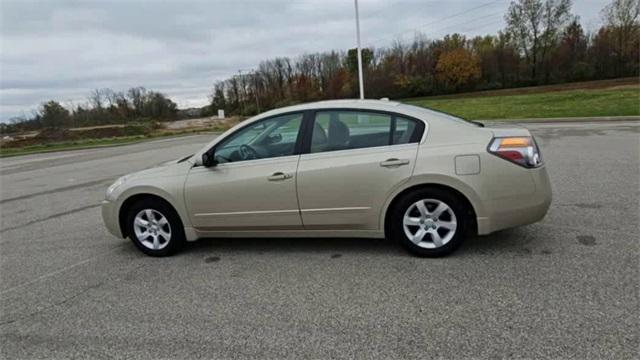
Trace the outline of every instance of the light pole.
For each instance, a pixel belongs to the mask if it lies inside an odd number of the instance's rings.
[[[245,92],[246,88],[245,90],[244,81],[242,75],[242,69],[240,69],[238,70],[239,78],[239,82],[241,82],[242,88],[242,92]],[[240,93],[238,93],[238,100],[237,98],[240,108],[240,115],[242,116],[244,112],[243,99],[240,99]],[[243,97],[244,99],[244,94]]]
[[[355,6],[356,25],[357,39],[357,49],[358,67],[359,87],[360,99],[364,99],[363,75],[362,62],[361,44],[360,35],[359,16],[358,5],[358,0],[354,0]]]

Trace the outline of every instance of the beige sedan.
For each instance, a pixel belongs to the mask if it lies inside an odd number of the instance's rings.
[[[169,255],[180,249],[185,242],[202,238],[229,237],[346,237],[387,238],[398,241],[412,253],[421,256],[441,256],[456,250],[468,234],[489,234],[498,230],[533,223],[544,217],[551,202],[551,190],[548,176],[535,140],[524,128],[492,128],[427,109],[388,101],[360,100],[341,100],[312,103],[269,111],[243,122],[216,138],[195,155],[122,177],[108,188],[102,211],[105,225],[117,237],[129,237],[143,253],[155,256]]]

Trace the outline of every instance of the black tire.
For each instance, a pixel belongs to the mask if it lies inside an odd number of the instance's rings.
[[[139,250],[148,255],[158,257],[169,256],[179,251],[184,245],[186,241],[184,233],[184,229],[181,221],[177,213],[170,205],[163,201],[152,198],[148,198],[135,202],[128,211],[126,221],[127,233],[134,244]],[[162,243],[162,248],[156,249],[150,248],[143,243],[143,239],[139,239],[134,228],[135,217],[140,213],[148,209],[156,212],[154,217],[158,219],[157,213],[165,217],[168,222],[168,226],[166,225],[160,226],[166,231],[168,228],[170,235],[166,245],[161,234],[159,238]],[[144,240],[149,242],[148,238]]]
[[[399,241],[411,254],[421,257],[441,257],[449,254],[458,248],[463,242],[465,238],[469,221],[468,212],[463,201],[460,200],[456,194],[442,189],[434,188],[424,188],[412,191],[404,195],[396,201],[389,215],[389,221],[387,224],[388,235],[394,240]],[[456,227],[452,237],[440,247],[430,248],[426,248],[423,246],[430,246],[429,242],[435,244],[431,235],[424,235],[426,240],[419,245],[410,240],[405,232],[404,225],[404,217],[406,212],[411,208],[410,216],[413,217],[418,209],[412,206],[421,200],[432,199],[443,203],[449,207],[455,216],[456,223]],[[430,222],[427,224],[411,225],[407,228],[411,231],[418,231],[420,227],[432,224],[437,227],[430,231],[447,234],[450,230],[446,228],[442,228],[438,227],[439,222]],[[438,219],[442,221],[453,220],[452,218],[446,219],[446,217],[450,217],[450,213],[447,211],[442,215],[445,219]],[[435,203],[427,202],[427,207],[431,206],[435,206]]]

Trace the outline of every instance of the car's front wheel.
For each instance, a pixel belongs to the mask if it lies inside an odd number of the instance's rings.
[[[155,256],[165,256],[173,254],[182,247],[185,241],[184,230],[177,214],[173,208],[164,202],[154,199],[144,199],[137,202],[129,209],[127,218],[128,232],[130,238],[139,250],[148,255]]]
[[[462,202],[452,193],[444,190],[434,188],[430,189],[426,188],[413,191],[403,196],[396,204],[391,215],[390,231],[393,238],[399,240],[404,247],[412,253],[418,256],[429,257],[435,257],[447,255],[460,246],[464,239],[467,225],[467,212]]]

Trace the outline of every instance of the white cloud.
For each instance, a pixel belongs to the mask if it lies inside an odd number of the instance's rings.
[[[331,1],[313,0],[295,1],[275,0],[253,1],[99,1],[85,2],[69,0],[53,1],[24,1],[0,0],[0,121],[38,107],[41,102],[51,99],[67,102],[82,103],[92,89],[108,87],[119,91],[134,86],[142,86],[167,93],[182,107],[206,105],[212,84],[243,69],[255,67],[260,61],[278,56],[291,56],[334,49],[345,50],[355,45],[354,9],[352,0]],[[383,46],[398,38],[410,39],[417,29],[433,39],[449,32],[460,31],[470,35],[495,32],[504,26],[500,14],[506,10],[509,1],[476,0],[472,1],[360,0],[361,27],[364,44]],[[599,10],[606,4],[606,0],[580,0],[575,2],[574,9],[586,24],[597,24]],[[490,4],[476,11],[448,19],[451,15],[486,3]],[[497,13],[482,20],[477,18]]]

